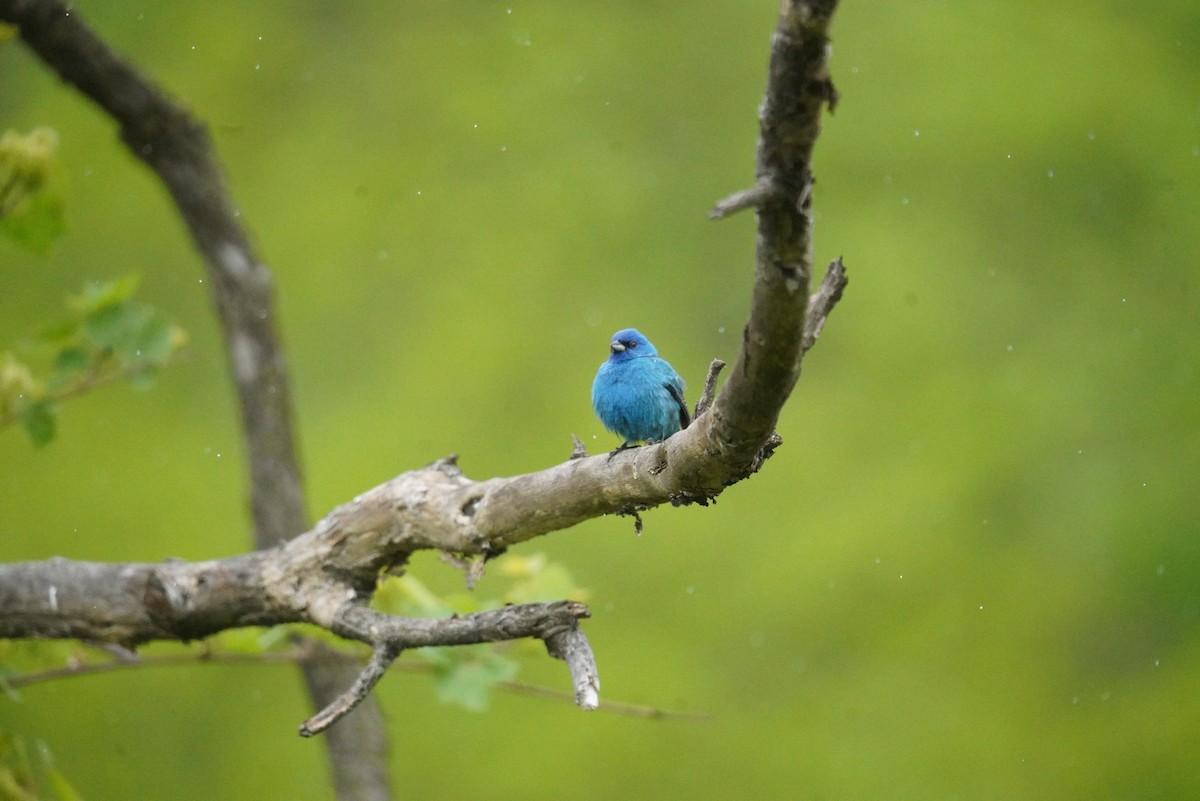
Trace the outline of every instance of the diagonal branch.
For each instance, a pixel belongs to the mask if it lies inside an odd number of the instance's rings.
[[[121,58],[84,23],[71,5],[61,0],[0,0],[0,19],[18,25],[22,40],[68,83],[101,106],[119,124],[122,141],[163,181],[206,264],[236,388],[250,474],[250,491],[256,546],[262,549],[293,536],[307,528],[301,470],[296,456],[289,375],[282,345],[276,331],[272,276],[258,257],[230,199],[205,126]],[[389,796],[386,778],[386,734],[377,711],[355,727],[332,733],[330,764],[339,799],[368,801]],[[340,672],[339,667],[317,662],[303,664],[303,671],[310,694],[319,705],[329,700],[321,693]]]
[[[401,653],[400,647],[390,642],[376,644],[371,658],[362,669],[357,678],[347,690],[302,724],[299,731],[302,737],[310,737],[323,731],[345,716],[367,698],[370,692],[378,682],[385,675],[391,664]]]
[[[271,275],[255,252],[231,202],[205,126],[121,58],[83,22],[76,11],[60,0],[0,0],[0,19],[18,26],[22,40],[66,81],[105,110],[119,124],[121,138],[133,154],[148,165],[168,189],[208,270],[238,392],[251,474],[252,506],[259,548],[268,546],[306,529],[300,473],[295,456],[288,375],[284,355],[276,332]]]

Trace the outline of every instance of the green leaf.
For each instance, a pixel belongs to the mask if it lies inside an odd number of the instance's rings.
[[[578,587],[571,572],[562,563],[550,561],[544,553],[533,553],[528,555],[514,554],[506,555],[498,565],[499,572],[513,579],[513,584],[504,595],[504,600],[509,603],[523,603],[556,600],[568,597],[583,600],[587,593]]]
[[[13,353],[6,351],[0,354],[0,417],[11,419],[19,415],[31,403],[43,397],[45,389],[44,384],[36,379],[28,366],[16,358]]]
[[[60,801],[83,801],[83,797],[65,777],[58,769],[51,768],[44,771],[44,777],[49,787],[54,793]]]
[[[173,325],[167,316],[160,311],[146,307],[141,307],[145,315],[135,324],[131,345],[133,355],[137,360],[156,365],[162,365],[167,361],[174,349]]]
[[[144,391],[151,389],[156,382],[159,371],[158,367],[150,366],[146,366],[139,369],[135,372],[129,374],[128,379],[131,385],[137,390]]]
[[[36,799],[37,796],[28,790],[34,783],[34,768],[24,741],[6,732],[0,732],[0,782],[0,790],[10,793],[10,797],[16,799]]]
[[[511,603],[518,604],[542,601],[552,601],[570,597],[578,599],[582,598],[583,593],[578,587],[570,571],[560,563],[550,563],[542,570],[525,580],[516,582],[505,595],[505,600]]]
[[[448,666],[434,669],[437,676],[436,693],[439,701],[456,705],[471,711],[483,711],[490,700],[491,693],[498,683],[510,680],[518,673],[519,665],[515,661],[499,655],[489,645],[455,649]]]
[[[73,380],[81,373],[85,372],[90,368],[92,360],[90,355],[84,348],[77,346],[69,346],[62,349],[55,358],[54,367],[55,371]]]
[[[288,626],[276,626],[262,630],[259,636],[259,644],[262,651],[278,650],[286,647],[290,645],[294,633]]]
[[[10,701],[14,703],[21,703],[21,695],[11,684],[7,679],[11,672],[7,670],[0,669],[0,693]]]
[[[14,770],[0,765],[0,799],[6,801],[37,801],[37,796],[23,787]]]
[[[53,242],[62,235],[66,228],[63,200],[56,190],[44,189],[27,197],[8,213],[0,217],[0,232],[19,245],[41,255],[47,254]]]
[[[414,576],[407,574],[401,577],[386,577],[380,582],[372,599],[372,605],[380,611],[398,615],[412,615],[426,617],[446,617],[455,612],[445,601],[430,590]]]
[[[260,628],[248,627],[244,628],[226,630],[205,641],[215,649],[224,652],[238,654],[261,654],[264,650],[262,638],[264,630]]]
[[[64,346],[80,335],[81,321],[78,319],[71,319],[56,324],[43,330],[33,338],[39,344],[50,346]]]
[[[126,301],[101,306],[88,313],[83,322],[83,332],[88,341],[98,348],[114,351],[131,339],[131,328],[137,324],[137,313],[135,305]]]
[[[62,174],[57,153],[59,135],[51,128],[38,128],[25,135],[9,130],[0,136],[0,233],[21,245],[38,252],[45,252],[65,228],[61,190]]]
[[[68,302],[69,307],[85,314],[109,305],[118,305],[130,299],[136,290],[140,282],[140,278],[133,273],[110,281],[94,281],[86,283],[81,294],[72,297]]]
[[[174,327],[167,316],[151,307],[129,300],[101,306],[88,313],[83,322],[83,332],[89,341],[98,348],[116,353],[124,362],[135,364],[144,362],[151,365],[161,365],[166,362],[174,349]]]
[[[29,405],[22,410],[20,416],[21,422],[34,444],[38,446],[43,446],[49,443],[54,438],[56,431],[56,408],[52,401],[44,400]]]

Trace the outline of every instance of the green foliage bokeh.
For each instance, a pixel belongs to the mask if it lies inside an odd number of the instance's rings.
[[[1193,2],[1052,4],[845,2],[834,27],[833,72],[842,99],[817,148],[817,260],[844,255],[852,280],[780,422],[783,446],[761,474],[722,495],[715,507],[652,510],[640,538],[627,518],[601,519],[533,544],[565,564],[588,593],[605,698],[710,714],[708,721],[643,721],[503,695],[482,716],[439,705],[431,679],[399,673],[377,689],[394,735],[392,760],[404,797],[932,799],[1175,799],[1200,795],[1200,529],[1196,255],[1200,250],[1200,13]],[[734,357],[747,307],[753,252],[752,214],[715,224],[704,217],[712,202],[752,181],[756,124],[775,3],[664,3],[84,4],[79,10],[107,39],[209,123],[241,212],[276,274],[312,516],[394,475],[455,451],[472,478],[532,471],[567,458],[575,432],[595,451],[612,447],[587,404],[591,378],[612,330],[636,324],[697,390],[709,359]],[[139,295],[190,332],[192,358],[162,374],[150,394],[115,385],[62,407],[56,442],[38,451],[15,430],[0,431],[0,559],[193,560],[240,553],[250,543],[236,410],[204,274],[162,187],[118,143],[112,121],[48,73],[17,41],[0,47],[0,128],[58,130],[69,230],[44,258],[0,241],[0,349],[39,330],[86,281],[141,274]],[[52,747],[57,765],[86,797],[330,799],[321,745],[294,734],[308,711],[299,676],[288,667],[193,667],[116,674],[39,686],[0,702],[0,727],[33,733]],[[436,589],[459,589],[461,576],[431,559],[419,561],[421,579]],[[523,676],[565,688],[562,665],[536,659]]]

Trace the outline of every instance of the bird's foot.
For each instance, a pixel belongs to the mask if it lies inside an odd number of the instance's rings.
[[[608,461],[611,461],[618,453],[638,447],[638,446],[632,443],[626,441],[609,453]]]

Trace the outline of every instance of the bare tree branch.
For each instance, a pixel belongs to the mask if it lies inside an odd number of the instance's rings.
[[[370,692],[387,671],[391,664],[400,653],[401,649],[393,643],[384,642],[376,645],[371,658],[361,670],[350,687],[301,725],[299,731],[302,736],[309,737],[321,732],[345,716],[367,698]]]
[[[388,734],[382,712],[376,699],[369,698],[340,720],[338,725],[326,733],[325,744],[331,765],[335,794],[338,799],[354,799],[358,801],[388,801],[391,797],[388,770]],[[316,707],[323,708],[341,693],[343,688],[352,684],[363,666],[359,659],[309,638],[296,638],[300,643],[299,660],[310,695]]]
[[[841,298],[848,282],[843,263],[840,257],[830,264],[817,290],[809,300],[802,343],[802,351],[807,352],[816,342],[832,309]]]
[[[829,50],[827,31],[837,4],[835,0],[784,0],[772,43],[767,88],[761,111],[755,187],[717,205],[718,217],[747,205],[757,206],[757,253],[752,305],[740,353],[708,419],[709,447],[733,464],[751,462],[760,446],[771,436],[780,411],[799,376],[812,270],[812,151],[819,133],[822,107],[835,105],[837,96],[827,69]]]
[[[366,606],[380,574],[401,568],[421,548],[487,560],[515,544],[605,514],[633,514],[663,504],[704,503],[757,470],[781,442],[773,427],[800,374],[800,360],[816,339],[847,283],[840,259],[831,265],[815,295],[808,294],[812,272],[812,154],[822,110],[837,100],[827,69],[827,29],[837,2],[785,0],[772,46],[767,91],[762,107],[756,185],[717,205],[715,217],[754,205],[759,218],[752,307],[739,354],[724,389],[692,425],[664,442],[593,458],[576,452],[568,462],[533,473],[474,482],[463,475],[452,457],[397,476],[333,510],[307,532],[284,542],[303,526],[283,360],[272,328],[270,281],[233,217],[203,129],[99,43],[57,1],[0,0],[0,18],[19,23],[22,37],[63,75],[121,120],[124,140],[166,181],[213,272],[250,444],[260,551],[208,562],[109,565],[58,560],[0,566],[0,637],[78,637],[130,647],[154,639],[196,639],[229,627],[303,621],[372,645],[376,654],[348,691],[333,698],[302,730],[312,734],[355,707],[403,648],[537,636],[554,656],[567,660],[578,705],[594,709],[600,688],[593,655],[577,623],[588,611],[579,603],[533,604],[443,620],[419,620],[387,616]]]
[[[693,419],[705,413],[711,406],[716,395],[716,387],[719,374],[727,365],[723,360],[714,359],[710,364],[703,389],[694,409]]]

